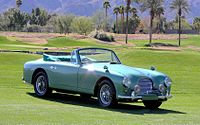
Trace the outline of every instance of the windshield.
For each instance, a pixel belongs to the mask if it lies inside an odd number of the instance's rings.
[[[81,63],[85,63],[83,64],[88,63],[111,63],[116,64],[120,63],[120,62],[115,53],[112,51],[104,49],[82,49],[84,50],[79,50],[79,52]]]

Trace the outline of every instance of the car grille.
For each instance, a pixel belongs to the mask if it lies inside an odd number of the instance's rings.
[[[138,84],[140,87],[140,94],[142,95],[146,94],[150,92],[152,92],[152,87],[153,89],[152,85],[152,81],[149,79],[141,79]]]

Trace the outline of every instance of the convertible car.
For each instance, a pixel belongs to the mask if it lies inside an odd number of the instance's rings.
[[[43,58],[35,61],[31,61],[24,64],[24,72],[23,79],[25,83],[33,84],[34,90],[37,96],[41,97],[46,96],[52,93],[52,89],[58,92],[63,92],[80,94],[84,98],[89,98],[92,96],[97,97],[100,105],[104,107],[109,107],[114,105],[121,101],[136,102],[138,101],[143,103],[147,108],[151,109],[155,109],[159,107],[162,103],[172,97],[170,92],[172,81],[168,76],[162,73],[155,71],[155,68],[151,68],[150,70],[126,66],[122,64],[117,56],[112,50],[100,48],[85,48],[81,49],[77,49],[73,51],[67,55],[57,55],[43,54]]]

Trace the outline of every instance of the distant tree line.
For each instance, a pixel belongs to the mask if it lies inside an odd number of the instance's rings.
[[[32,8],[32,12],[30,14],[23,12],[22,12],[17,8],[12,8],[1,14],[0,15],[0,30],[3,31],[15,31],[34,32],[50,32],[67,33],[76,32],[82,34],[87,34],[93,30],[94,29],[94,25],[91,17],[82,17],[71,15],[64,15],[50,14],[45,10],[39,8],[33,9]]]
[[[190,7],[188,1],[189,0],[174,0],[170,3],[170,7],[171,11],[175,11],[177,16],[176,15],[175,20],[167,22],[166,18],[164,16],[165,10],[164,5],[164,1],[166,0],[125,0],[126,3],[125,6],[121,5],[119,7],[115,7],[113,11],[116,16],[116,28],[115,28],[117,33],[126,33],[126,44],[127,42],[127,37],[130,30],[130,27],[134,32],[134,28],[139,29],[140,32],[145,32],[145,28],[146,30],[149,34],[149,42],[151,45],[152,41],[152,34],[155,33],[165,33],[165,30],[170,29],[178,29],[179,38],[179,42],[178,44],[180,47],[181,43],[181,34],[183,29],[193,29],[198,31],[199,33],[200,29],[199,22],[199,17],[195,18],[193,22],[193,25],[190,25],[187,21],[184,16],[184,14],[186,14],[190,11]],[[137,14],[137,9],[133,7],[131,7],[132,3],[134,3],[138,5],[138,9],[142,12],[149,12],[149,23],[144,20],[139,19],[138,15]],[[109,7],[111,7],[109,0],[105,0],[104,2],[104,7],[106,10],[105,12],[107,13]],[[119,13],[121,16],[121,28],[117,25],[119,24],[118,17]],[[134,20],[130,18],[129,13],[133,13],[131,17],[135,19]],[[132,28],[130,25],[130,19],[131,21],[134,25]],[[126,24],[126,26],[124,29],[124,24]],[[126,21],[125,18],[125,12],[126,14]],[[141,23],[146,23],[147,25],[143,24]],[[106,8],[105,6],[106,4],[107,6]]]
[[[0,14],[0,31],[13,31],[36,32],[51,32],[62,33],[66,34],[71,32],[78,33],[86,35],[95,29],[98,30],[102,29],[107,32],[111,32],[123,34],[148,33],[149,33],[149,42],[152,43],[152,33],[165,33],[165,31],[169,29],[174,30],[178,29],[179,37],[180,38],[183,29],[192,29],[200,32],[200,17],[196,17],[193,22],[193,24],[189,24],[184,15],[189,12],[189,5],[187,0],[173,0],[170,6],[171,10],[175,10],[177,14],[174,20],[170,21],[167,21],[166,17],[164,17],[165,10],[163,6],[165,0],[126,0],[124,5],[116,6],[112,6],[109,0],[104,0],[102,7],[106,10],[104,11],[99,10],[94,13],[91,17],[77,16],[69,14],[49,14],[46,10],[38,8],[32,9],[32,13],[27,13],[20,11],[20,6],[23,4],[21,0],[16,0],[16,8],[11,8],[4,12]],[[141,19],[138,15],[138,11],[144,12],[147,11],[151,17],[149,19],[145,18]],[[108,13],[110,8],[113,8],[113,16],[115,16],[115,20],[113,22],[110,14]],[[138,4],[137,8],[132,6],[132,5]],[[180,39],[179,44],[180,46]]]

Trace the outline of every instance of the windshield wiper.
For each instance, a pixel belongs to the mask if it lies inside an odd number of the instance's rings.
[[[111,60],[110,64],[120,64],[117,62],[112,62]]]

